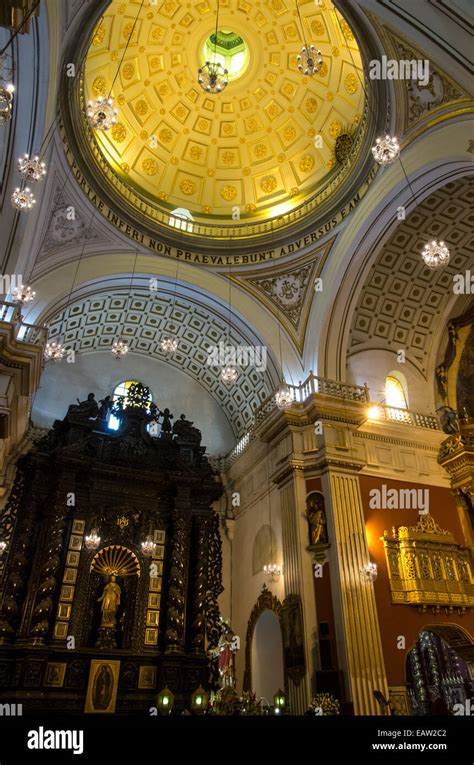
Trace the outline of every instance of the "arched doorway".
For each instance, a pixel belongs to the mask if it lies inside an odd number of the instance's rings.
[[[258,618],[253,632],[251,660],[253,689],[258,699],[263,698],[271,705],[276,691],[284,686],[283,644],[280,623],[276,614],[270,610],[264,610]]]
[[[452,713],[455,705],[464,705],[466,701],[474,698],[474,644],[468,633],[455,625],[428,625],[420,631],[417,642],[408,653],[406,669],[407,677],[407,688],[413,712],[421,715],[444,714]]]

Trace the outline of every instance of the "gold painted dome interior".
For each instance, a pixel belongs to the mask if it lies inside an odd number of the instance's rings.
[[[111,94],[118,110],[117,123],[108,131],[91,131],[92,150],[113,174],[115,189],[118,179],[126,190],[124,194],[136,208],[143,199],[149,207],[144,214],[168,225],[176,225],[172,210],[184,211],[198,235],[199,224],[224,225],[239,216],[242,223],[256,223],[291,214],[335,176],[339,185],[346,177],[335,157],[336,138],[343,133],[356,134],[364,108],[363,71],[359,49],[351,28],[328,0],[320,6],[311,1],[299,3],[304,37],[294,0],[266,0],[262,2],[220,0],[218,40],[214,39],[217,3],[210,0],[186,2],[171,0],[143,6],[122,62],[123,55],[141,2],[113,0],[95,29],[85,62],[83,98],[87,100]],[[206,94],[197,82],[197,69],[206,62],[215,42],[217,59],[229,70],[229,83],[221,94]],[[305,42],[321,49],[323,62],[319,72],[311,77],[299,73],[296,57]]]

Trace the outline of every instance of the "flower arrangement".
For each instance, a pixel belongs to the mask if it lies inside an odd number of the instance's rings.
[[[317,693],[313,698],[309,709],[316,715],[340,715],[340,702],[329,693]]]

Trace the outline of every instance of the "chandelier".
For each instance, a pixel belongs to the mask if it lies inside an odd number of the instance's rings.
[[[272,563],[274,564],[270,564],[264,565],[263,570],[265,574],[270,576],[272,580],[276,580],[280,577],[281,573],[281,568],[278,564]]]
[[[235,383],[238,377],[238,373],[234,366],[227,366],[222,369],[221,374],[221,381],[228,385]]]
[[[13,207],[18,210],[22,211],[26,211],[32,209],[36,201],[33,194],[28,187],[21,189],[17,187],[11,197],[11,202]]]
[[[0,126],[2,126],[8,122],[12,118],[13,95],[15,89],[13,85],[11,84],[0,83]]]
[[[17,302],[23,304],[27,304],[33,301],[37,293],[29,286],[20,285],[22,286],[14,288],[12,291],[13,302]]]
[[[222,92],[226,87],[228,83],[228,70],[218,61],[216,56],[218,33],[219,8],[220,3],[218,0],[217,5],[216,22],[214,42],[214,61],[206,61],[205,65],[198,69],[198,83],[205,92],[216,94]]]
[[[376,580],[378,571],[377,572],[377,567],[376,563],[370,562],[363,566],[360,570],[360,572],[364,577],[368,581],[373,582]]]
[[[311,76],[319,71],[319,69],[323,62],[321,55],[321,51],[311,44],[309,47],[303,46],[300,54],[297,55],[298,66],[298,70],[306,76]]]
[[[287,384],[283,381],[275,394],[275,401],[278,408],[283,409],[289,407],[293,403],[293,399],[291,390]]]
[[[424,262],[430,269],[437,269],[446,266],[450,260],[450,255],[449,250],[444,242],[435,240],[425,245],[421,254]]]
[[[156,548],[156,544],[154,543],[152,538],[150,534],[149,534],[144,542],[141,543],[142,554],[146,557],[152,557],[154,553]]]
[[[167,337],[162,339],[160,343],[161,350],[165,353],[169,354],[173,353],[177,350],[178,346],[178,338]]]
[[[61,362],[66,352],[65,348],[59,343],[54,341],[46,344],[44,351],[44,356],[46,361],[52,361],[53,363],[57,363]]]
[[[98,130],[106,131],[112,127],[116,122],[116,117],[118,113],[117,109],[114,107],[112,98],[105,99],[101,96],[94,101],[89,101],[87,112],[87,117],[92,127]]]
[[[99,547],[101,539],[97,532],[97,528],[94,527],[89,535],[86,535],[84,539],[86,548],[89,550],[95,550]]]
[[[198,69],[198,82],[203,90],[210,93],[220,93],[225,89],[228,83],[228,70],[219,62],[212,62],[206,61],[205,65]]]
[[[18,160],[18,168],[20,173],[27,181],[34,182],[38,182],[42,180],[46,173],[46,167],[44,162],[41,162],[39,156],[31,158],[26,154]]]
[[[124,357],[128,353],[129,349],[127,342],[120,338],[115,340],[112,347],[112,353],[116,359],[120,359]]]
[[[372,147],[372,153],[376,162],[383,167],[393,163],[399,155],[400,151],[399,143],[397,138],[386,135],[385,138],[377,138],[375,146]]]
[[[0,557],[2,557],[4,553],[7,546],[7,544],[4,540],[0,541]]]

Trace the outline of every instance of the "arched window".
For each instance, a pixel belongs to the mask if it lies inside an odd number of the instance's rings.
[[[182,208],[177,208],[171,212],[169,220],[169,225],[175,228],[182,230],[187,231],[192,234],[193,230],[193,217],[189,210]]]
[[[124,396],[125,398],[124,406],[127,406],[128,392],[131,386],[139,382],[135,380],[130,380],[120,383],[115,389],[113,395],[113,402],[117,401],[120,397]],[[118,430],[120,426],[120,420],[112,414],[109,415],[108,425],[109,429]],[[154,434],[151,425],[157,425],[154,423],[147,427],[152,435]],[[152,400],[151,394],[149,397],[149,404]]]
[[[406,381],[400,373],[396,372],[392,372],[386,377],[385,388],[385,403],[391,407],[407,409],[408,407],[408,401]]]

